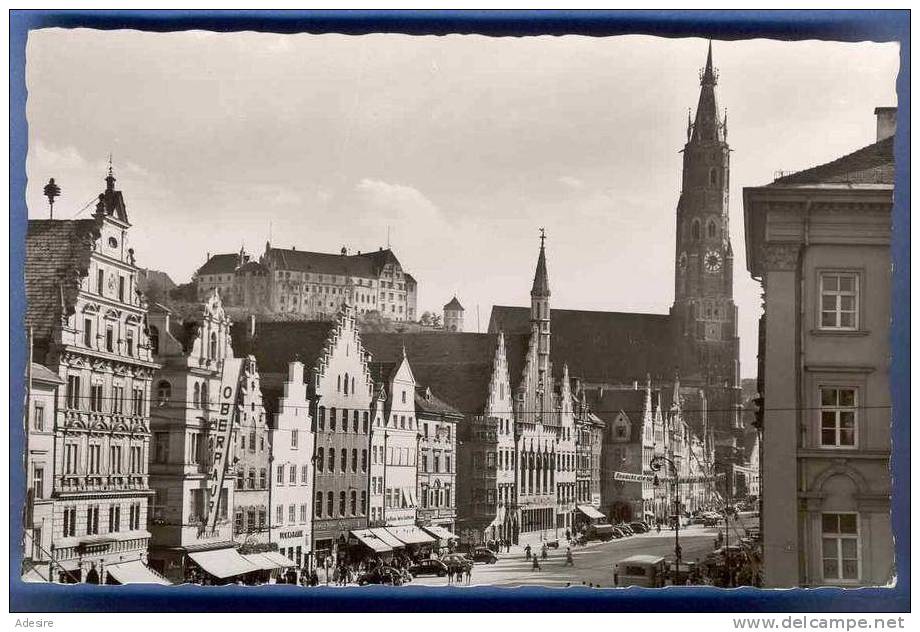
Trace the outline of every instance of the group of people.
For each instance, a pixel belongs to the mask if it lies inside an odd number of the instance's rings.
[[[496,553],[504,551],[509,553],[513,542],[509,539],[490,539],[485,543],[487,548]]]
[[[540,559],[547,560],[549,556],[547,544],[543,543],[539,558],[532,550],[530,544],[526,545],[524,549],[525,559],[532,559],[532,570],[537,571],[541,571]],[[571,546],[567,546],[565,556],[565,566],[574,566],[574,559]]]

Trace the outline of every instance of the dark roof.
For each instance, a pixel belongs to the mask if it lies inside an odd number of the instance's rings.
[[[26,329],[31,327],[35,340],[48,340],[52,337],[55,326],[60,326],[62,316],[72,314],[82,278],[87,275],[94,242],[100,237],[100,225],[97,219],[77,220],[29,220],[26,238],[26,252],[24,270],[27,306],[25,320]]]
[[[232,346],[236,357],[242,357],[250,354],[254,355],[261,373],[287,373],[289,363],[295,360],[301,361],[308,370],[315,365],[331,332],[335,325],[334,321],[295,321],[259,322],[256,326],[254,340],[249,340],[249,322],[243,321],[234,324],[231,328]]]
[[[465,311],[464,309],[456,297],[455,295],[451,301],[444,305],[443,310]]]
[[[670,315],[552,309],[551,314],[551,359],[556,374],[561,375],[563,366],[567,363],[571,375],[587,381],[626,384],[638,380],[643,383],[647,373],[654,378],[668,379],[673,376],[675,364]],[[493,306],[488,330],[494,333],[505,331],[513,387],[522,369],[523,359],[514,356],[525,355],[530,328],[530,309],[523,307]],[[515,335],[527,332],[522,342]]]
[[[362,277],[363,278],[377,278],[385,264],[390,263],[399,263],[392,251],[388,249],[374,252],[355,255],[332,254],[288,249],[270,248],[267,252],[267,257],[276,269]]]
[[[404,272],[404,277],[407,287],[413,286],[417,286],[417,282],[416,280],[411,274]]]
[[[421,385],[417,387],[415,395],[415,405],[418,416],[427,414],[436,415],[461,415],[462,413],[446,402],[437,397],[434,392],[429,392],[431,388],[426,385]]]
[[[204,265],[197,270],[197,275],[204,275],[234,273],[239,264],[240,259],[238,253],[231,253],[229,254],[219,254],[211,256]]]
[[[439,333],[374,333],[362,334],[362,340],[366,350],[370,352],[375,362],[395,362],[401,359],[404,346],[413,373],[418,383],[430,387],[437,396],[464,414],[476,414],[482,412],[488,398],[494,357],[498,340],[498,335],[470,333]]]
[[[59,376],[44,365],[33,362],[31,365],[31,378],[33,381],[37,381],[54,384],[63,384],[64,382]]]
[[[822,184],[894,184],[894,156],[893,151],[894,137],[889,137],[825,164],[801,171],[776,179],[771,186]]]

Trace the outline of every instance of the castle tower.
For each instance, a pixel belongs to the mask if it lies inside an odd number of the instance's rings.
[[[737,308],[733,299],[733,254],[729,231],[729,199],[730,149],[727,142],[727,114],[720,115],[716,98],[717,70],[713,67],[712,46],[710,42],[706,64],[700,73],[701,88],[695,118],[688,119],[687,140],[683,150],[683,178],[676,216],[677,230],[675,256],[675,300],[671,310],[680,375],[684,384],[705,388],[714,413],[710,421],[727,433],[740,423],[740,415],[735,411],[740,383],[738,361]]]
[[[463,332],[463,325],[464,309],[455,295],[450,302],[443,306],[443,326],[446,331],[455,332]]]

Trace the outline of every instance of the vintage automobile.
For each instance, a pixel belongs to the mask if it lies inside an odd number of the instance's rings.
[[[634,586],[651,588],[664,587],[667,577],[666,561],[664,557],[649,555],[635,555],[620,561],[615,568],[614,582],[617,587]]]
[[[477,547],[471,551],[469,558],[474,562],[481,562],[489,564],[495,564],[498,560],[498,555],[491,550],[485,547]]]
[[[359,576],[357,582],[359,586],[371,584],[379,584],[399,586],[406,582],[402,573],[393,567],[381,566]]]
[[[628,524],[632,529],[634,533],[645,533],[649,531],[649,527],[644,523],[636,521]]]
[[[443,561],[435,559],[425,559],[409,567],[408,571],[412,576],[435,575],[439,577],[447,576],[448,566]]]

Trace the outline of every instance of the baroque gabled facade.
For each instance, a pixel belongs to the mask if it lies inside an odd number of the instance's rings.
[[[91,220],[31,220],[27,229],[25,270],[27,302],[26,324],[33,333],[33,358],[53,371],[64,383],[58,393],[54,423],[53,512],[50,580],[56,582],[129,583],[140,577],[163,584],[165,580],[145,567],[149,534],[148,528],[150,423],[149,414],[151,380],[157,368],[148,341],[146,300],[136,288],[137,269],[130,241],[130,225],[122,192],[115,189],[115,178],[110,169]]]

